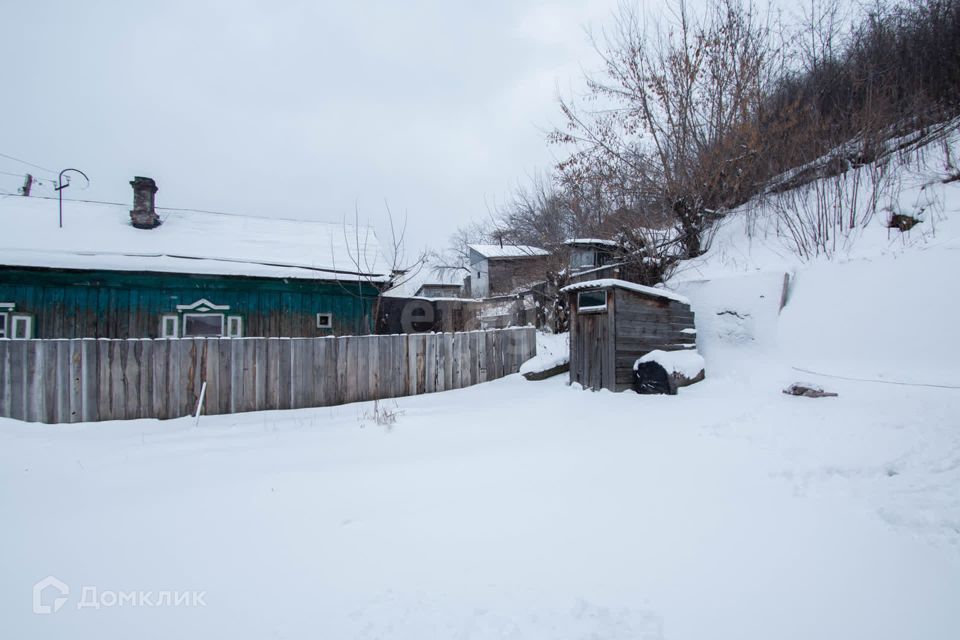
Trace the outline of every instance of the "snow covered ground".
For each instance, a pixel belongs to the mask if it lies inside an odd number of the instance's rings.
[[[960,185],[946,185],[936,236],[896,246],[864,241],[862,251],[829,261],[798,263],[773,252],[734,251],[732,234],[673,286],[693,302],[708,378],[673,397],[583,392],[560,377],[531,383],[516,375],[473,388],[388,402],[398,419],[389,427],[376,424],[372,403],[308,410],[178,420],[47,426],[0,420],[0,638],[585,638],[620,639],[753,638],[960,638],[960,343],[953,329],[960,311],[955,281],[960,265]],[[58,613],[33,613],[32,585],[51,575],[70,588]],[[810,399],[783,395],[784,386],[804,379],[839,393],[839,398]],[[160,593],[202,593],[198,606],[170,606]],[[779,309],[784,270],[794,275],[787,307]],[[50,586],[40,604],[51,605],[58,594]]]

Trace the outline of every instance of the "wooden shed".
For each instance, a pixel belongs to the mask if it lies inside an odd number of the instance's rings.
[[[614,279],[603,279],[576,283],[561,290],[569,296],[570,322],[570,380],[581,384],[586,389],[620,391],[632,388],[634,361],[653,350],[696,349],[694,315],[686,298],[669,291]]]

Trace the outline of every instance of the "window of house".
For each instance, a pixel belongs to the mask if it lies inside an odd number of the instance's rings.
[[[571,253],[571,267],[575,269],[584,269],[594,267],[595,263],[595,252],[590,249],[574,249]]]
[[[243,324],[241,316],[228,316],[227,321],[227,336],[233,338],[238,338],[243,336]]]
[[[10,338],[10,317],[11,313],[15,307],[15,304],[10,302],[0,302],[0,338]]]
[[[327,329],[332,328],[332,313],[317,313],[317,329]]]
[[[243,320],[241,315],[225,315],[230,310],[230,305],[219,305],[202,298],[190,304],[180,304],[176,305],[177,312],[161,315],[161,337],[165,338],[190,337],[243,337]]]
[[[604,290],[593,290],[591,291],[582,291],[578,293],[578,311],[602,311],[607,309],[607,292]]]
[[[187,313],[183,315],[183,337],[221,337],[224,333],[224,314],[203,313],[199,314],[193,313]]]
[[[161,338],[177,338],[179,335],[178,329],[179,319],[177,315],[163,315],[161,319],[161,333],[160,331]]]
[[[10,324],[9,337],[13,339],[31,339],[33,336],[33,317],[25,314],[16,314],[10,316],[9,320]]]

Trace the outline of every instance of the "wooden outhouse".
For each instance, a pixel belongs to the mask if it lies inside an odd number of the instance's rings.
[[[632,388],[634,362],[652,350],[696,349],[696,333],[693,313],[686,298],[669,291],[614,279],[603,279],[576,283],[561,290],[569,296],[570,322],[570,381],[579,383],[586,389],[620,391]]]

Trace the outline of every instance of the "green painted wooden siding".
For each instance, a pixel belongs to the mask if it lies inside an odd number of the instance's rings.
[[[162,314],[176,314],[176,305],[191,304],[202,298],[219,305],[230,305],[226,315],[240,315],[244,323],[244,337],[304,337],[330,335],[355,335],[371,333],[371,315],[378,289],[368,283],[340,283],[324,281],[179,274],[37,269],[0,267],[0,302],[16,303],[16,312],[34,315],[34,338],[159,338]],[[316,329],[316,313],[333,313],[333,329]]]

